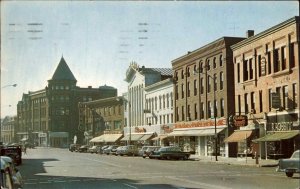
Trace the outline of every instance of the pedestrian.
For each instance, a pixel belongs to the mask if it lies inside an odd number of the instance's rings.
[[[24,155],[28,153],[26,153],[26,148],[27,148],[25,145],[23,149]]]

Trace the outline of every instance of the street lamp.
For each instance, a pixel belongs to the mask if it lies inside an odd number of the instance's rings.
[[[214,104],[213,108],[214,114],[213,112],[214,118],[214,132],[215,148],[214,152],[215,154],[215,161],[218,161],[217,154],[217,147],[218,149],[217,141],[218,143],[217,131],[216,124],[217,126],[216,115],[217,117],[216,112],[216,79],[215,74],[213,77],[207,73],[207,69],[205,73],[202,73],[201,67],[199,70],[194,70],[194,74],[198,73],[199,74],[205,74],[206,76],[206,113],[208,109],[207,101],[208,87],[208,78],[211,78],[213,81],[214,85],[213,92],[214,90],[213,98]],[[205,67],[206,69],[206,66]]]
[[[131,145],[131,105],[130,101],[129,101],[123,97],[119,98],[118,96],[117,101],[123,100],[125,103],[128,103],[128,123],[127,127],[129,128],[129,136],[128,145]],[[125,105],[126,107],[126,104]]]
[[[0,143],[2,140],[2,120],[1,109],[1,105],[2,91],[3,88],[11,87],[15,87],[18,85],[16,84],[12,84],[10,85],[6,85],[1,87],[0,94]]]

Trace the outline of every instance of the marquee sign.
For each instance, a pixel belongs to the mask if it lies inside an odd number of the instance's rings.
[[[175,129],[184,128],[192,128],[207,127],[211,127],[215,125],[215,124],[214,120],[206,120],[204,121],[196,121],[192,122],[178,123],[175,124]],[[217,119],[216,126],[222,126],[226,125],[226,119],[219,119],[218,121]]]

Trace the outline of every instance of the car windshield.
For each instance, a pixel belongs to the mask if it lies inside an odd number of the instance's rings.
[[[300,189],[298,171],[290,168],[281,173],[276,165],[290,158],[300,147],[300,0],[255,0],[52,0],[1,0],[0,73],[0,149],[0,156],[10,156],[22,174],[24,182],[22,186],[15,185],[8,188],[39,189],[121,189],[220,189]],[[300,155],[296,153],[290,161],[297,163]],[[284,174],[290,175],[297,179],[286,179]]]

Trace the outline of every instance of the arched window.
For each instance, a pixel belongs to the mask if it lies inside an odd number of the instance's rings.
[[[214,57],[213,60],[213,67],[215,70],[216,66],[216,57]]]
[[[223,65],[223,60],[221,59],[223,59],[222,55],[220,55],[219,60],[220,67],[224,66]]]
[[[223,88],[224,82],[224,76],[223,72],[220,72],[220,90],[224,89]]]

